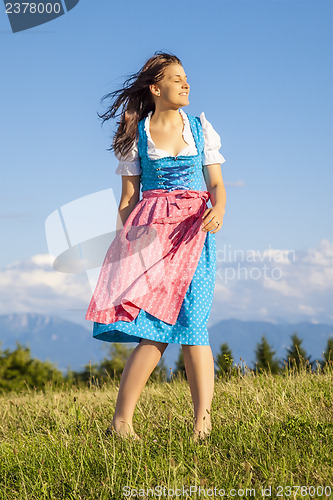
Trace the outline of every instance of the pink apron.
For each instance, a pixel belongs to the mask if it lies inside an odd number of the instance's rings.
[[[183,300],[199,261],[207,233],[201,230],[202,216],[206,209],[210,195],[208,191],[151,189],[142,192],[142,198],[134,208],[121,231],[117,233],[108,250],[104,260],[96,287],[85,317],[88,320],[109,324],[120,320],[129,322],[134,320],[142,309],[159,319],[172,325],[176,323]]]

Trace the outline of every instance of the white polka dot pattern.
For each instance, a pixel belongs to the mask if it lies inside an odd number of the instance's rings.
[[[106,324],[113,323],[118,320],[132,321],[142,309],[165,322],[175,324],[187,289],[197,266],[205,240],[206,233],[201,230],[201,218],[207,206],[206,202],[209,198],[209,191],[176,190],[172,193],[162,190],[149,190],[143,192],[143,198],[132,211],[123,228],[115,238],[109,248],[104,260],[97,285],[86,315],[86,319]]]
[[[168,324],[158,319],[141,309],[138,315],[132,322],[118,321],[109,325],[94,322],[93,335],[97,339],[110,342],[133,343],[138,343],[144,338],[160,342],[190,345],[210,345],[207,324],[213,299],[216,268],[216,257],[215,234],[206,233],[205,243],[194,275],[185,296],[175,325]]]

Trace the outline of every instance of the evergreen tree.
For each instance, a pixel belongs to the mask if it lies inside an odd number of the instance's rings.
[[[232,357],[232,353],[230,349],[229,348],[227,343],[223,343],[220,348],[220,353],[218,353],[215,363],[217,366],[217,370],[216,368],[215,372],[218,377],[222,377],[227,373],[231,374],[233,370],[232,367],[233,358]]]
[[[293,332],[295,333],[291,336],[292,344],[287,350],[287,360],[284,360],[285,363],[294,368],[299,372],[301,367],[302,366],[306,366],[308,361],[307,369],[312,370],[312,363],[310,360],[310,356],[307,356],[305,350],[301,346],[303,340],[298,337],[297,332]]]
[[[327,342],[327,346],[325,351],[324,354],[324,359],[321,363],[322,368],[324,367],[326,363],[330,364],[332,367],[333,363],[333,338],[329,338]]]
[[[277,359],[273,359],[274,354],[275,356],[275,351],[272,350],[267,341],[265,335],[262,335],[261,340],[257,345],[255,352],[256,356],[256,365],[253,369],[256,371],[260,370],[265,371],[269,371],[273,374],[278,373],[280,368],[279,366],[279,362]]]

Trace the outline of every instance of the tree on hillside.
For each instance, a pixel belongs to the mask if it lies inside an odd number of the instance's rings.
[[[4,393],[12,391],[18,391],[29,388],[43,389],[48,382],[55,384],[62,384],[64,380],[62,373],[51,362],[47,361],[43,362],[37,359],[31,358],[30,348],[24,346],[18,341],[16,341],[16,349],[11,352],[9,348],[4,351],[0,350],[0,392]]]
[[[90,363],[83,366],[85,367],[80,371],[76,371],[68,370],[66,376],[66,380],[67,384],[71,385],[75,384],[79,386],[83,383],[89,383],[87,382],[93,383],[98,376],[99,369],[98,371],[99,364],[94,364]]]
[[[72,371],[67,374],[66,381],[71,383],[75,383],[79,385],[82,383],[87,384],[93,384],[101,382],[105,382],[110,379],[120,379],[126,363],[130,356],[134,348],[129,348],[122,343],[112,343],[108,348],[108,357],[104,357],[100,363],[91,364],[91,363],[85,365],[83,371]],[[166,376],[166,368],[162,359],[154,369],[150,377],[153,380],[164,380]]]
[[[283,361],[286,364],[293,368],[294,368],[298,371],[300,371],[301,366],[306,366],[308,363],[307,369],[312,370],[312,364],[313,364],[310,360],[310,356],[307,356],[305,351],[301,345],[303,340],[298,337],[297,332],[293,332],[295,333],[291,336],[292,345],[287,350],[287,359]]]
[[[333,365],[333,338],[329,338],[327,342],[326,350],[324,352],[323,360],[320,361],[322,368],[324,367],[326,363]]]
[[[124,368],[127,361],[134,349],[128,347],[122,343],[111,343],[108,350],[108,357],[103,359],[104,360],[100,363],[98,373],[101,378],[106,378],[109,376],[112,378],[120,376]]]
[[[217,356],[215,363],[217,365],[217,369],[215,370],[216,374],[218,377],[222,377],[226,374],[232,372],[232,361],[233,363],[232,353],[230,349],[229,348],[227,343],[223,343],[220,348],[220,351]]]
[[[269,345],[265,335],[262,335],[261,340],[257,345],[255,352],[256,358],[256,362],[255,366],[252,370],[259,371],[269,371],[273,374],[278,373],[280,369],[279,361],[273,358],[275,353]]]
[[[76,384],[80,385],[81,383],[88,384],[95,384],[96,380],[103,382],[107,381],[110,378],[120,377],[127,360],[134,349],[129,349],[126,345],[119,343],[111,343],[108,347],[108,357],[104,357],[100,363],[90,363],[85,365],[82,371],[73,371],[67,375],[68,380],[74,380]]]
[[[322,369],[323,369],[328,365],[333,366],[333,338],[331,338],[327,340],[326,350],[321,354],[323,354],[322,359],[318,362]]]

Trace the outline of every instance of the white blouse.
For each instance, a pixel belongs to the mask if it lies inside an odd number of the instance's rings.
[[[200,120],[202,125],[204,138],[204,158],[203,165],[222,163],[226,161],[219,151],[221,147],[221,142],[220,137],[211,124],[205,117],[204,111],[200,116]],[[115,173],[121,175],[140,175],[141,171],[140,160],[138,154],[138,146],[137,148],[138,136],[131,149],[128,154],[124,157],[118,154],[115,155],[119,162],[118,166]],[[176,156],[183,155],[197,155],[197,150],[187,114],[181,109],[178,109],[184,121],[183,138],[188,145]],[[156,148],[150,134],[149,127],[150,121],[153,111],[150,111],[145,120],[145,129],[148,141],[148,155],[150,159],[154,160],[168,156],[171,156],[169,152]]]

